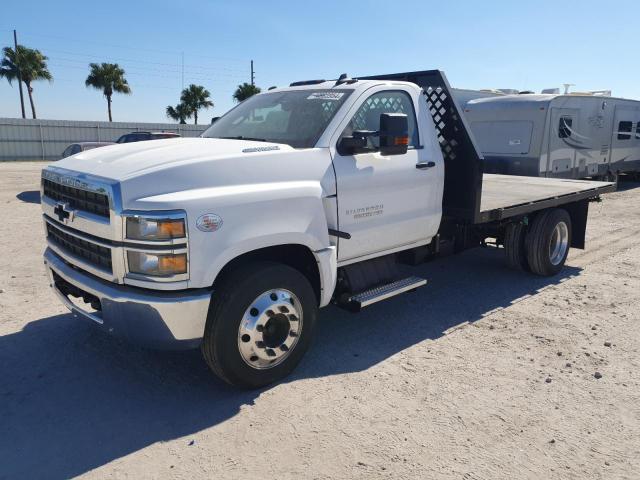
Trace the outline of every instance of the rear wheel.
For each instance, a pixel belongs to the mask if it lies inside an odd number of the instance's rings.
[[[204,358],[215,374],[228,383],[245,388],[257,388],[277,381],[288,375],[297,365],[308,348],[314,331],[318,308],[318,303],[312,287],[306,277],[298,271],[286,265],[268,262],[263,262],[243,267],[229,274],[214,292],[207,320],[202,348]]]
[[[553,209],[539,213],[534,219],[525,240],[528,265],[533,273],[543,276],[551,276],[557,274],[564,266],[571,243],[571,220],[567,211],[562,209]]]
[[[510,268],[521,270],[530,271],[527,259],[525,244],[526,230],[526,226],[521,223],[511,223],[506,226],[504,237],[504,246],[507,259],[507,263]]]

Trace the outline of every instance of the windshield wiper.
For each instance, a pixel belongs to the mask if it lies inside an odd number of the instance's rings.
[[[267,142],[268,140],[261,138],[257,138],[241,136],[226,136],[224,137],[218,137],[216,138],[227,139],[246,140],[252,141]]]

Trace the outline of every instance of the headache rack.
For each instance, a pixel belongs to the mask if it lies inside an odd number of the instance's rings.
[[[484,159],[477,148],[464,118],[461,114],[451,93],[451,88],[443,72],[436,70],[421,71],[359,77],[361,79],[410,81],[421,87],[435,126],[445,165],[445,175],[443,197],[443,215],[465,223],[478,223],[480,219]]]

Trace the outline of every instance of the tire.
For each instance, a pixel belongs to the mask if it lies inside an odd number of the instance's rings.
[[[219,288],[214,290],[207,318],[204,337],[201,349],[206,362],[216,375],[229,384],[243,388],[258,388],[282,379],[293,371],[309,347],[315,328],[319,303],[310,283],[304,275],[297,270],[285,265],[271,262],[261,262],[238,268],[223,279]]]
[[[506,226],[504,237],[504,245],[508,266],[513,269],[526,271],[530,271],[528,263],[525,245],[526,227],[523,223],[511,223]]]
[[[571,224],[571,218],[566,210],[557,208],[543,211],[536,216],[531,224],[530,228],[525,240],[528,264],[532,273],[542,276],[552,276],[561,271],[564,266],[570,248],[572,235]]]

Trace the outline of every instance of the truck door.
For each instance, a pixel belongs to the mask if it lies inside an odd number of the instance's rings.
[[[552,108],[549,135],[549,147],[547,171],[546,176],[551,177],[573,178],[577,176],[576,153],[576,149],[581,147],[580,143],[581,141],[577,131],[578,125],[578,109]]]
[[[411,98],[413,93],[400,87],[389,90],[389,86],[378,86],[364,92],[351,108],[332,139],[333,160],[337,181],[338,213],[339,230],[349,234],[351,239],[339,239],[338,260],[342,262],[390,251],[412,244],[427,244],[437,231],[440,220],[442,199],[442,159],[429,158],[433,149],[423,148],[414,106],[418,99]],[[384,156],[380,153],[378,138],[369,138],[366,152],[341,156],[334,147],[342,136],[350,136],[354,130],[380,130],[380,113],[406,113],[409,126],[409,148],[405,154]],[[426,167],[427,162],[436,160],[434,167],[416,168],[419,163]]]

